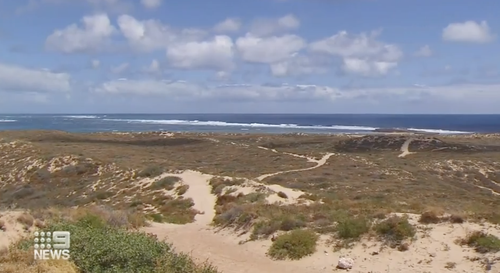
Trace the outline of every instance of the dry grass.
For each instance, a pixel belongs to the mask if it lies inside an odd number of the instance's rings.
[[[18,216],[17,221],[23,225],[25,229],[28,229],[33,226],[35,219],[31,215],[27,213],[24,213]]]

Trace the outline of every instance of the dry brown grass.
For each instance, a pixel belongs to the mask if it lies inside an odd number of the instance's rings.
[[[79,272],[76,267],[72,262],[65,260],[34,260],[33,252],[20,250],[13,246],[10,251],[6,252],[0,253],[0,268],[2,273],[77,273]]]
[[[18,216],[17,220],[20,223],[27,229],[33,226],[35,218],[34,220],[33,216],[27,213],[24,213]]]

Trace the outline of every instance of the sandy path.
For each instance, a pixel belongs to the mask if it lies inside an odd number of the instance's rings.
[[[261,181],[269,177],[270,177],[281,174],[293,172],[297,172],[306,171],[318,168],[326,164],[327,160],[332,156],[336,154],[333,153],[328,153],[319,160],[313,159],[315,158],[305,157],[307,158],[309,162],[314,162],[317,164],[316,166],[298,169],[282,171],[277,172],[269,174],[265,174],[260,176],[256,178],[258,181]],[[303,157],[304,156],[287,153],[286,154],[299,157]]]
[[[414,154],[414,152],[410,152],[409,149],[409,144],[414,140],[410,138],[406,140],[401,147],[401,149],[400,149],[402,153],[399,155],[398,156],[398,157],[403,158],[407,156],[407,155]]]
[[[161,240],[165,239],[172,244],[178,250],[190,254],[199,261],[209,260],[224,273],[249,273],[253,272],[292,273],[315,273],[322,270],[332,264],[329,260],[325,260],[323,255],[311,257],[298,261],[291,262],[279,261],[274,261],[268,258],[265,253],[270,245],[270,241],[264,241],[252,242],[240,245],[239,241],[244,240],[227,231],[217,232],[209,226],[215,214],[214,210],[216,198],[210,191],[209,180],[212,176],[193,171],[187,171],[175,175],[182,178],[189,188],[183,196],[191,198],[195,201],[194,208],[205,213],[196,216],[193,224],[179,225],[164,223],[153,223],[148,227],[143,227],[143,231],[154,234]]]

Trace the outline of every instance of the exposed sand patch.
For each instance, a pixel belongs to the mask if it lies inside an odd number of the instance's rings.
[[[0,221],[3,225],[0,230],[0,251],[3,248],[7,248],[13,243],[17,241],[28,234],[32,231],[34,227],[29,227],[31,228],[26,229],[24,225],[17,220],[19,216],[20,216],[25,212],[20,210],[12,210],[10,211],[4,211],[0,212]]]
[[[397,157],[403,158],[407,156],[407,155],[414,154],[414,152],[410,152],[408,148],[409,148],[409,144],[414,140],[411,138],[410,138],[406,140],[401,147],[401,151],[402,153]]]

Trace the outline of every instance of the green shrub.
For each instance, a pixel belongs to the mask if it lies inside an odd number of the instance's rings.
[[[344,239],[358,239],[362,235],[368,232],[370,227],[368,220],[364,218],[348,218],[339,221],[335,229],[339,238]]]
[[[164,169],[162,167],[158,166],[149,166],[139,172],[138,175],[140,177],[154,177],[158,176],[163,173]]]
[[[416,233],[415,227],[409,223],[407,217],[393,216],[383,221],[382,221],[375,226],[375,230],[378,234],[382,236],[387,240],[391,242],[398,243],[407,238],[412,238]]]
[[[185,194],[189,188],[189,185],[180,185],[182,186],[178,186],[176,189],[177,195],[181,196]]]
[[[64,222],[57,223],[52,225],[48,230],[65,230],[71,232],[71,259],[80,270],[81,272],[110,273],[151,273],[162,272],[183,273],[188,272],[211,273],[218,272],[215,268],[208,264],[197,266],[188,255],[174,253],[170,244],[159,241],[154,237],[144,233],[134,232],[130,232],[124,229],[114,228],[104,225],[104,221],[100,221],[96,218],[91,216],[87,216],[74,223]]]
[[[297,260],[302,258],[306,256],[312,255],[316,250],[316,246],[318,238],[318,235],[311,231],[307,230],[294,230],[289,233],[277,237],[271,246],[267,254],[274,259],[281,260],[286,259]]]
[[[480,253],[495,252],[500,251],[500,239],[496,236],[479,231],[476,231],[469,234],[461,243],[475,248],[476,251]]]
[[[150,189],[155,190],[165,189],[170,190],[174,189],[174,185],[178,182],[181,181],[181,178],[174,176],[168,176],[152,183],[150,187]]]

